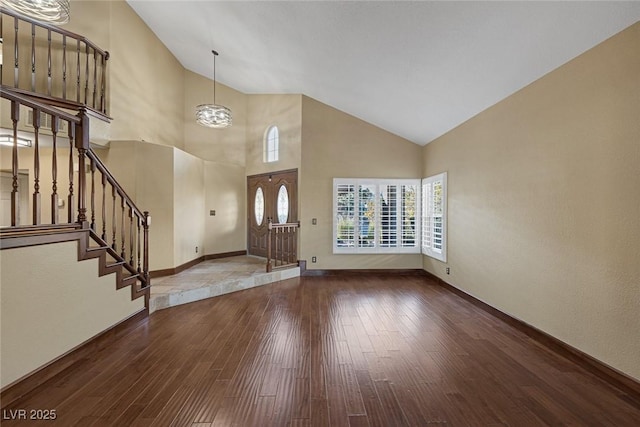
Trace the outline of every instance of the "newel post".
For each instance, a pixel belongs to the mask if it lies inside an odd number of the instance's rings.
[[[272,261],[272,234],[273,224],[271,218],[269,218],[268,220],[268,224],[267,247],[267,265],[266,267],[267,273],[271,272],[273,268]]]
[[[110,55],[107,50],[102,58],[102,67],[101,82],[100,105],[100,110],[103,114],[107,114],[106,103],[106,82],[107,66]]]
[[[78,223],[85,223],[87,220],[86,211],[87,213],[86,200],[86,152],[89,148],[89,117],[84,109],[77,114],[80,119],[80,123],[76,124],[75,141],[75,146],[78,151],[78,188],[77,192],[78,198]]]
[[[143,211],[144,219],[143,224],[144,242],[143,265],[143,271],[145,283],[148,287],[149,283],[149,227],[151,222],[151,218],[148,211]]]

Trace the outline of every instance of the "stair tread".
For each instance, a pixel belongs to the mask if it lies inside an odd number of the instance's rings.
[[[115,261],[111,263],[106,263],[106,265],[107,267],[123,265],[127,262],[125,261]]]
[[[108,249],[109,248],[105,246],[102,246],[98,247],[91,247],[86,250],[89,252],[94,252]]]

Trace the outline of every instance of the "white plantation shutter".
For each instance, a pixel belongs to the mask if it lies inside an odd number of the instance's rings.
[[[420,201],[419,185],[417,184],[409,184],[400,186],[401,190],[400,195],[400,226],[401,240],[402,247],[409,248],[418,248],[419,228],[417,221],[419,217],[419,199]]]
[[[396,247],[398,238],[398,229],[397,227],[399,214],[398,210],[399,206],[398,199],[398,185],[389,184],[389,185],[379,185],[379,223],[380,231],[378,234],[380,247],[385,248]]]
[[[334,183],[334,253],[419,253],[419,223],[415,221],[419,216],[420,201],[419,180],[401,179],[393,180],[371,179],[345,179],[335,178]]]
[[[356,215],[355,207],[356,203],[355,191],[356,187],[355,183],[345,183],[338,184],[334,183],[334,210],[335,214],[334,223],[334,249],[339,248],[351,248],[355,247],[356,241],[355,219]]]
[[[435,251],[441,252],[443,247],[443,205],[442,198],[443,182],[439,180],[433,183],[432,197],[431,202],[432,206],[433,236],[432,246]]]
[[[446,188],[447,176],[445,172],[422,180],[422,250],[423,254],[427,255],[440,260],[446,263]]]
[[[429,203],[432,192],[432,184],[425,179],[422,183],[422,253],[427,254],[428,249],[431,248],[432,243],[431,218],[429,214]]]
[[[377,216],[376,183],[368,183],[366,184],[359,184],[357,197],[358,203],[358,214],[356,228],[358,232],[358,248],[363,248],[374,249],[376,246]]]

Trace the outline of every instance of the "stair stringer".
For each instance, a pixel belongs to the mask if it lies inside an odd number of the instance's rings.
[[[115,273],[116,285],[116,291],[130,285],[132,301],[141,297],[145,297],[145,306],[148,313],[150,285],[144,286],[141,275],[134,268],[130,266],[113,250],[102,242],[98,236],[97,241],[101,246],[92,248],[90,245],[91,239],[96,240],[97,235],[92,238],[92,230],[86,226],[77,224],[62,227],[40,226],[31,226],[20,229],[0,229],[0,249],[8,249],[73,241],[77,241],[78,252],[77,261],[97,259],[99,268],[98,273],[99,277]],[[116,263],[109,263],[108,255],[117,260]]]
[[[78,240],[78,261],[96,258],[99,260],[99,268],[98,275],[101,277],[110,274],[116,274],[116,288],[117,290],[130,286],[131,290],[131,299],[134,300],[141,297],[145,297],[145,306],[148,308],[149,286],[144,286],[140,280],[140,274],[134,268],[129,266],[115,251],[108,246],[95,234],[92,236],[93,230],[87,229],[83,237]],[[98,247],[89,247],[91,239],[102,245]],[[117,260],[115,263],[110,263],[108,259],[109,254],[113,258]]]

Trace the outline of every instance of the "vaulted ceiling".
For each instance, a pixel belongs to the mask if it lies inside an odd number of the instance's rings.
[[[482,111],[639,20],[640,2],[525,1],[503,2],[431,2],[377,1],[373,2],[313,1],[173,1],[127,0],[131,6],[182,64],[186,69],[213,78],[212,48],[219,51],[216,79],[220,82],[247,94],[302,93],[421,145],[426,144]]]

